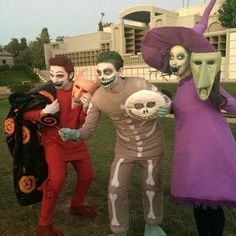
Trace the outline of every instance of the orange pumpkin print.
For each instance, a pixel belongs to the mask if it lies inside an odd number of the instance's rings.
[[[41,90],[43,91],[39,91],[38,93],[50,99],[51,102],[54,102],[54,97],[52,96],[53,95],[46,91]]]
[[[8,118],[5,122],[5,132],[10,135],[14,133],[15,127],[14,119],[10,117],[11,118]]]
[[[22,176],[19,182],[19,187],[21,191],[25,193],[29,193],[33,191],[36,187],[36,178],[33,176]]]
[[[22,128],[22,134],[23,138],[22,136],[23,144],[24,144],[28,143],[30,139],[30,134],[29,129],[24,126]]]

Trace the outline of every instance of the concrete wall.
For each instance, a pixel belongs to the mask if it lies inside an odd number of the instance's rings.
[[[0,55],[0,65],[6,64],[9,65],[13,65],[14,64],[13,55],[12,56],[6,55]]]
[[[234,31],[229,31],[228,36],[228,69],[228,80],[236,80],[236,30]]]

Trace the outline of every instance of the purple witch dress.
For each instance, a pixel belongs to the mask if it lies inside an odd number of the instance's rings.
[[[236,143],[227,122],[220,112],[209,100],[205,101],[201,101],[198,97],[194,86],[194,82],[191,76],[180,81],[173,105],[174,114],[176,119],[176,128],[175,147],[172,170],[171,191],[172,200],[176,202],[183,203],[211,205],[226,206],[236,206]],[[221,94],[227,98],[227,104],[223,109],[231,113],[236,113],[236,100],[221,88]]]

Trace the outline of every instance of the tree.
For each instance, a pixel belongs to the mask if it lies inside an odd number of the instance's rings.
[[[56,42],[63,41],[64,37],[65,36],[57,36],[55,40]]]
[[[21,51],[20,52],[18,56],[15,61],[17,63],[24,64],[28,64],[26,65],[32,66],[32,57],[31,50],[27,47],[25,50]]]
[[[108,27],[112,25],[114,23],[109,22],[105,22],[104,24],[103,22],[103,27]]]
[[[23,51],[27,49],[28,48],[27,43],[26,37],[25,39],[24,37],[20,39],[19,48],[20,51]]]
[[[236,26],[236,1],[234,0],[225,0],[222,5],[220,9],[218,10],[219,16],[219,21],[220,21],[222,26],[226,28],[235,28]]]
[[[48,32],[48,29],[47,28],[43,28],[39,36],[35,38],[38,40],[36,41],[40,41],[44,43],[50,43],[50,36]]]
[[[46,66],[45,67],[44,49],[44,44],[46,44],[50,43],[50,37],[47,28],[43,28],[39,36],[37,38],[36,36],[36,41],[31,42],[29,46],[31,52],[32,60],[32,65],[40,69],[44,69]]]
[[[103,31],[103,18],[105,15],[105,13],[101,12],[100,15],[101,13],[101,17],[99,22],[98,25],[99,29],[98,27],[98,31]]]
[[[4,50],[10,53],[14,54],[14,55],[16,58],[19,54],[20,49],[20,45],[18,39],[16,38],[12,38],[10,42],[5,46],[4,45]]]

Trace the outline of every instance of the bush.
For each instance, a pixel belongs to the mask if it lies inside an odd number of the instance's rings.
[[[31,84],[27,84],[25,85],[16,85],[10,86],[12,92],[15,92],[24,93],[32,89],[32,85]]]
[[[9,71],[10,70],[10,66],[7,64],[2,64],[4,65],[0,65],[0,72]]]

